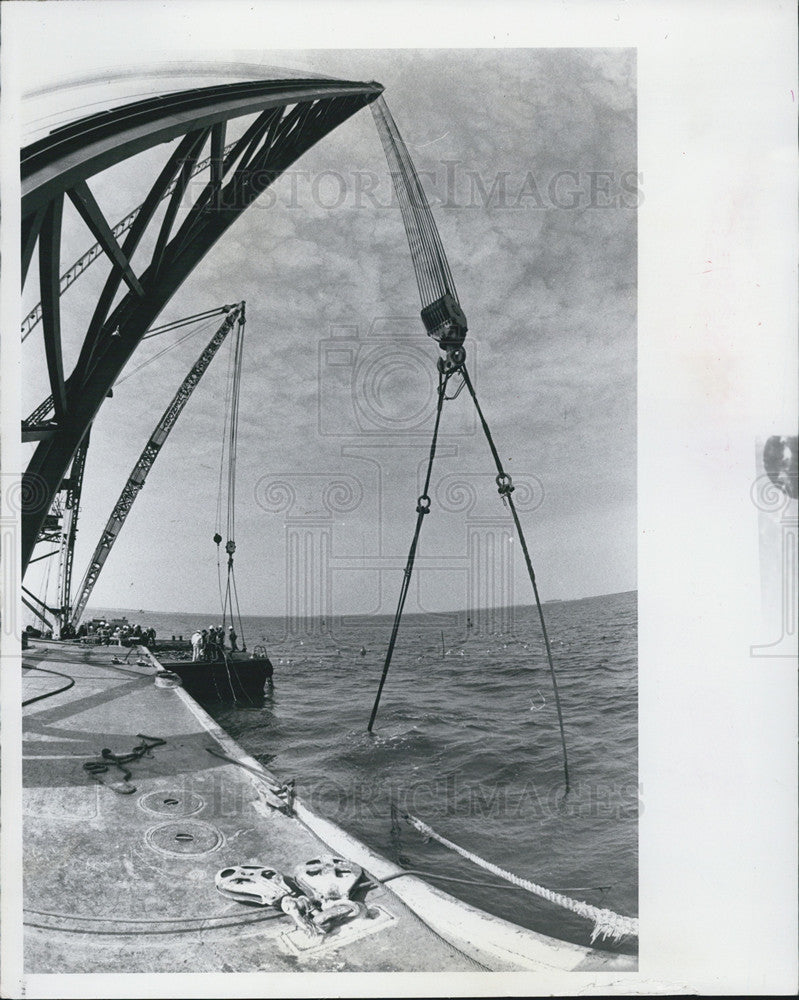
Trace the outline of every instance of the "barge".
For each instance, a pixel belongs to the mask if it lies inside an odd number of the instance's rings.
[[[158,683],[164,669],[153,653],[140,646],[138,663],[115,663],[112,648],[38,641],[24,653],[23,774],[24,852],[24,962],[26,973],[245,972],[347,971],[402,972],[548,971],[555,970],[614,971],[635,969],[635,958],[556,940],[484,913],[411,875],[308,807],[299,796],[289,795],[290,776],[277,776],[249,757],[180,685]],[[221,894],[215,883],[220,872],[242,866],[261,866],[290,877],[304,864],[327,855],[363,870],[353,896],[353,916],[319,934],[307,933],[290,913],[272,906],[248,904]]]
[[[332,972],[618,971],[636,969],[635,957],[560,941],[496,918],[429,886],[304,805],[289,775],[276,776],[242,751],[197,702],[259,697],[272,669],[267,657],[191,662],[174,655],[181,650],[135,646],[123,657],[122,627],[117,646],[51,642],[32,635],[24,659],[24,963],[27,974],[173,972]],[[23,422],[23,441],[37,444],[25,474],[29,501],[22,519],[22,566],[27,570],[37,544],[57,545],[40,558],[59,556],[58,600],[24,589],[23,603],[57,636],[75,635],[93,587],[168,434],[225,338],[233,330],[215,544],[220,585],[223,553],[228,567],[220,620],[241,620],[233,571],[236,445],[245,301],[153,326],[190,273],[241,213],[308,149],[351,116],[370,105],[400,204],[419,288],[425,333],[438,344],[438,405],[425,482],[392,634],[367,730],[372,731],[401,618],[422,522],[430,507],[429,488],[442,406],[467,388],[497,463],[497,491],[514,516],[541,620],[560,727],[566,790],[570,780],[558,691],[538,591],[512,496],[515,488],[501,463],[466,367],[466,318],[414,165],[376,83],[293,76],[285,79],[249,80],[150,96],[44,130],[21,151],[23,281],[38,248],[38,305],[24,318],[23,340],[41,323],[50,390]],[[224,314],[224,318],[165,409],[112,509],[73,601],[71,574],[87,451],[94,418],[145,338]],[[112,227],[86,182],[134,156],[175,141],[143,202]],[[74,371],[65,379],[60,346],[60,294],[102,253],[112,263]],[[61,275],[61,216],[68,197],[98,242]],[[184,217],[178,217],[182,197],[197,192]],[[138,245],[152,256],[132,265]]]
[[[165,659],[170,654],[158,652],[164,658],[160,664],[162,670],[177,676],[185,689],[198,701],[202,703],[233,701],[257,704],[262,703],[265,687],[272,683],[273,666],[267,655],[248,656],[244,653],[234,653],[226,652],[224,656],[213,660]]]

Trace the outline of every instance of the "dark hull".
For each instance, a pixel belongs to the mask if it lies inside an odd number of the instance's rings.
[[[271,680],[273,670],[271,662],[266,658],[242,659],[216,660],[218,661],[160,660],[163,669],[179,675],[186,691],[199,701],[219,702],[234,701],[259,701],[263,696],[266,684]]]

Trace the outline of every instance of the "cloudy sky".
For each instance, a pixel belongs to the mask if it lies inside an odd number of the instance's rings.
[[[479,397],[508,471],[529,489],[523,520],[543,598],[573,598],[636,587],[636,204],[645,197],[636,180],[636,66],[632,49],[292,50],[218,53],[234,75],[268,76],[271,65],[380,84],[425,185],[469,323],[468,354]],[[309,594],[327,544],[333,612],[392,611],[415,518],[415,504],[432,426],[435,346],[424,334],[409,252],[371,112],[366,108],[313,148],[240,218],[180,289],[162,316],[163,321],[245,298],[248,317],[241,402],[237,520],[237,580],[244,613],[281,614],[290,606],[319,609]],[[90,603],[100,606],[195,611],[218,608],[214,536],[227,361],[224,348],[196,391],[165,446],[101,576]],[[529,601],[519,548],[502,534],[509,517],[493,487],[491,457],[463,394],[445,406],[433,504],[419,548],[420,583],[409,599],[409,610],[464,608],[472,592],[488,603]],[[214,322],[120,385],[102,409],[92,432],[75,563],[76,586],[113,503],[164,407],[216,326]],[[91,181],[92,190],[113,223],[137,205],[170,147],[162,146]],[[65,349],[68,369],[105,272],[99,261],[64,296]],[[46,394],[40,338],[34,333],[24,346],[26,413]],[[36,98],[75,107],[112,93],[103,82]],[[78,220],[65,218],[65,264],[92,243]],[[57,76],[51,62],[46,73],[33,63],[27,83],[47,88]],[[168,344],[161,337],[143,345],[127,372]],[[295,565],[289,552],[298,531],[309,549]],[[473,503],[457,503],[458,480],[474,491]],[[37,295],[29,289],[22,308],[30,308]]]

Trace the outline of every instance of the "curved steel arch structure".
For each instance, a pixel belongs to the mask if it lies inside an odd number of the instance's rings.
[[[312,145],[382,93],[382,85],[316,78],[256,81],[195,89],[142,100],[83,118],[55,130],[22,150],[22,276],[23,284],[37,246],[43,337],[51,394],[23,424],[23,440],[40,442],[23,477],[22,566],[24,574],[47,513],[77,450],[107,394],[147,330],[188,275],[239,215],[285,170]],[[60,268],[61,222],[65,195],[70,199],[113,266],[97,301],[73,372],[64,377],[60,330]],[[88,187],[88,179],[109,167],[158,144],[180,140],[152,185],[123,241],[119,243]],[[204,151],[209,158],[210,175],[179,226],[175,229],[178,210]],[[135,274],[131,262],[165,195],[169,196],[148,263]],[[226,128],[231,119],[257,115],[236,142],[226,144]],[[129,290],[111,309],[123,281]]]

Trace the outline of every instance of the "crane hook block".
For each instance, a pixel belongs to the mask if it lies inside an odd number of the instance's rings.
[[[226,551],[229,555],[233,555],[235,553],[236,547],[234,540],[229,540],[226,544]]]
[[[443,350],[463,344],[468,327],[466,317],[454,296],[446,292],[442,297],[422,309],[421,316],[428,335],[437,341]]]

